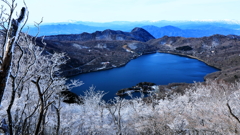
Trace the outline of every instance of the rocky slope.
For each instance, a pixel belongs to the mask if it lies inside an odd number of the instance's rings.
[[[102,31],[98,31],[94,33],[84,33],[76,35],[66,35],[46,36],[44,42],[48,43],[47,44],[46,48],[50,53],[55,51],[60,52],[65,52],[70,58],[67,64],[62,67],[64,76],[69,76],[76,75],[80,73],[90,72],[122,66],[132,59],[137,57],[143,54],[149,53],[156,52],[157,48],[155,46],[151,46],[144,42],[155,38],[142,28],[134,28],[130,33],[126,32],[109,30]],[[41,38],[38,38],[37,43],[42,46],[41,42]]]
[[[222,71],[217,72],[210,74],[205,77],[205,79],[215,79],[220,80],[231,81],[231,82],[239,78],[240,76],[240,72],[239,68],[240,64],[240,37],[235,35],[230,35],[226,36],[220,35],[212,35],[214,36],[199,38],[192,38],[174,37],[170,37],[166,36],[162,38],[151,40],[147,42],[149,45],[156,46],[160,52],[170,53],[187,56],[198,59],[202,61],[211,66],[213,66],[222,70]]]
[[[178,54],[198,59],[206,63],[211,66],[221,69],[221,71],[210,74],[205,77],[205,79],[215,79],[233,82],[240,77],[240,37],[235,35],[230,35],[226,36],[222,35],[214,35],[209,37],[195,38],[173,37],[166,36],[156,39],[142,28],[136,28],[129,32],[115,31],[111,30],[99,31],[92,33],[84,33],[76,35],[63,35],[49,36],[45,37],[45,41],[47,44],[48,51],[53,51],[64,52],[71,58],[66,65],[62,67],[65,76],[70,76],[82,73],[108,69],[125,65],[128,61],[141,55],[158,51],[160,52]],[[39,37],[38,42],[41,45]]]

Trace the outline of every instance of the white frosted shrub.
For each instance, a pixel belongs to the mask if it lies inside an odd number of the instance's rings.
[[[71,125],[71,130],[78,129],[78,133],[82,132],[86,134],[90,133],[109,134],[117,134],[120,132],[123,134],[184,134],[182,133],[191,134],[195,133],[212,134],[238,134],[240,122],[235,118],[238,118],[240,114],[237,108],[239,108],[239,97],[240,91],[238,82],[230,85],[213,82],[206,82],[206,84],[200,84],[196,83],[193,87],[189,88],[184,95],[175,95],[175,97],[170,99],[160,100],[155,101],[156,105],[152,107],[151,103],[146,103],[140,99],[126,100],[117,99],[116,103],[111,105],[102,102],[92,94],[93,98],[89,97],[85,99],[86,104],[80,105],[71,105],[65,104],[69,108],[62,112],[64,116],[62,124],[65,125],[64,121],[68,121],[68,123],[75,123]],[[119,118],[119,103],[122,104],[120,111],[120,122],[118,123],[114,120]],[[74,115],[74,118],[67,115],[67,113],[70,115]],[[96,97],[101,97],[98,92]],[[110,112],[115,112],[113,117]],[[95,104],[92,99],[96,98]],[[230,107],[230,111],[227,105],[228,103]],[[66,119],[71,118],[70,121]]]
[[[59,97],[59,94],[62,90],[71,89],[82,84],[80,81],[74,80],[70,83],[66,83],[66,78],[54,76],[54,73],[58,75],[60,64],[65,64],[65,55],[56,53],[52,55],[42,51],[41,48],[35,46],[30,42],[24,41],[29,44],[26,47],[27,52],[20,61],[14,61],[11,73],[18,76],[15,78],[9,78],[6,90],[4,94],[0,109],[0,120],[4,119],[8,122],[8,115],[6,111],[9,106],[12,94],[12,90],[16,91],[11,113],[13,125],[14,133],[18,135],[21,131],[26,134],[33,134],[36,129],[36,124],[39,120],[39,113],[41,110],[40,98],[37,83],[40,86],[44,101],[44,119],[41,123],[41,132],[45,134],[98,134],[102,135],[128,134],[193,134],[197,133],[206,134],[238,134],[240,131],[240,110],[240,83],[227,84],[223,82],[208,81],[204,83],[196,83],[185,91],[185,95],[173,94],[165,99],[158,100],[152,97],[148,103],[139,98],[130,100],[122,99],[117,97],[113,102],[107,103],[101,99],[105,92],[95,91],[95,87],[90,87],[81,98],[84,104],[69,104],[62,102],[63,98]],[[17,59],[21,53],[17,53],[13,56]]]

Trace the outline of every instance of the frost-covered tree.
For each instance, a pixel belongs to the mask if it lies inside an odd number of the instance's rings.
[[[171,134],[217,134],[239,134],[240,130],[240,124],[239,120],[240,116],[239,105],[240,100],[239,96],[240,90],[240,83],[229,84],[213,82],[206,82],[205,84],[197,83],[194,86],[187,89],[185,95],[174,94],[164,99],[158,100],[154,98],[150,100],[155,103],[154,108],[151,102],[146,102],[139,98],[130,100],[126,100],[117,98],[112,104],[106,104],[105,102],[101,101],[102,93],[93,91],[87,94],[83,97],[84,101],[83,105],[72,104],[68,105],[63,103],[61,114],[61,126],[60,133],[65,134],[98,134],[102,135],[106,134],[110,135],[123,134],[137,135],[142,134],[142,135]]]
[[[59,132],[60,124],[61,99],[58,94],[63,90],[70,89],[74,87],[82,84],[76,81],[68,85],[66,83],[66,79],[62,77],[59,77],[60,65],[66,62],[67,58],[64,54],[58,53],[54,53],[52,54],[46,51],[42,48],[36,45],[35,41],[37,36],[33,37],[28,36],[27,33],[20,33],[27,20],[28,16],[27,6],[23,7],[19,15],[17,15],[17,19],[13,19],[16,12],[15,10],[17,6],[15,0],[10,1],[2,0],[2,1],[7,7],[1,6],[1,19],[0,26],[2,27],[1,32],[0,63],[1,68],[0,73],[0,99],[1,101],[0,116],[2,120],[2,124],[0,128],[7,134],[43,134],[52,132],[55,134]],[[36,23],[36,27],[38,28],[40,23]],[[7,9],[11,11],[8,14]]]
[[[4,7],[1,8],[1,16],[0,50],[1,70],[0,72],[2,81],[0,83],[4,83],[1,87],[2,97],[0,109],[0,130],[9,135],[18,134],[40,134],[63,135],[73,135],[77,134],[86,135],[90,134],[107,135],[125,134],[133,135],[180,134],[239,134],[240,130],[240,83],[228,84],[221,82],[208,81],[204,83],[197,83],[185,90],[185,94],[181,95],[173,93],[160,100],[150,95],[150,100],[143,100],[140,98],[129,100],[117,98],[110,103],[101,100],[105,93],[97,91],[92,87],[81,97],[83,104],[70,104],[64,103],[62,97],[58,94],[63,90],[70,89],[83,83],[74,80],[70,83],[66,83],[66,78],[59,77],[60,70],[59,65],[66,63],[67,57],[61,53],[49,53],[42,47],[36,46],[35,42],[36,38],[20,32],[21,28],[20,23],[22,19],[27,18],[27,7],[23,8],[16,20],[13,18],[16,5],[14,0],[10,1],[2,0],[11,10],[7,14]],[[40,25],[36,23],[37,28]]]
[[[19,32],[21,28],[21,24],[26,20],[25,17],[26,16],[28,11],[27,10],[25,7],[22,8],[19,17],[18,15],[18,19],[14,19],[13,17],[16,12],[15,10],[17,6],[17,5],[15,2],[15,0],[13,0],[10,2],[9,2],[6,0],[1,0],[7,7],[6,9],[2,4],[1,8],[0,19],[0,26],[2,27],[1,32],[4,40],[1,46],[0,61],[0,102],[1,102],[4,91],[5,91],[6,85],[10,75],[11,65],[12,67],[13,53],[14,49],[16,45],[16,43],[19,39]],[[11,10],[8,12],[6,12],[6,10]]]

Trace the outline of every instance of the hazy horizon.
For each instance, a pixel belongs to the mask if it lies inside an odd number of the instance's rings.
[[[173,23],[200,23],[215,23],[231,24],[235,24],[240,25],[240,20],[234,20],[226,19],[224,20],[163,20],[153,21],[149,20],[137,21],[127,21],[123,20],[117,21],[99,22],[95,21],[89,21],[75,20],[71,20],[60,22],[45,22],[43,21],[41,25],[64,24],[81,24],[88,25],[85,23],[100,24],[112,24],[121,25],[134,23],[145,24],[153,24],[154,26],[154,23],[162,23],[166,22]],[[30,26],[34,24],[35,23],[28,23]],[[170,23],[169,25],[171,25]]]

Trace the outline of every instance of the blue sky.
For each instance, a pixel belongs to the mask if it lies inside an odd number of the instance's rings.
[[[44,23],[55,22],[65,22],[70,20],[79,21],[103,22],[118,21],[141,21],[176,20],[222,20],[226,19],[235,20],[240,20],[240,0],[25,0],[28,6],[30,14],[29,23],[37,22],[41,20],[41,17],[44,17]],[[18,6],[21,7],[21,0],[17,0],[19,4]]]

